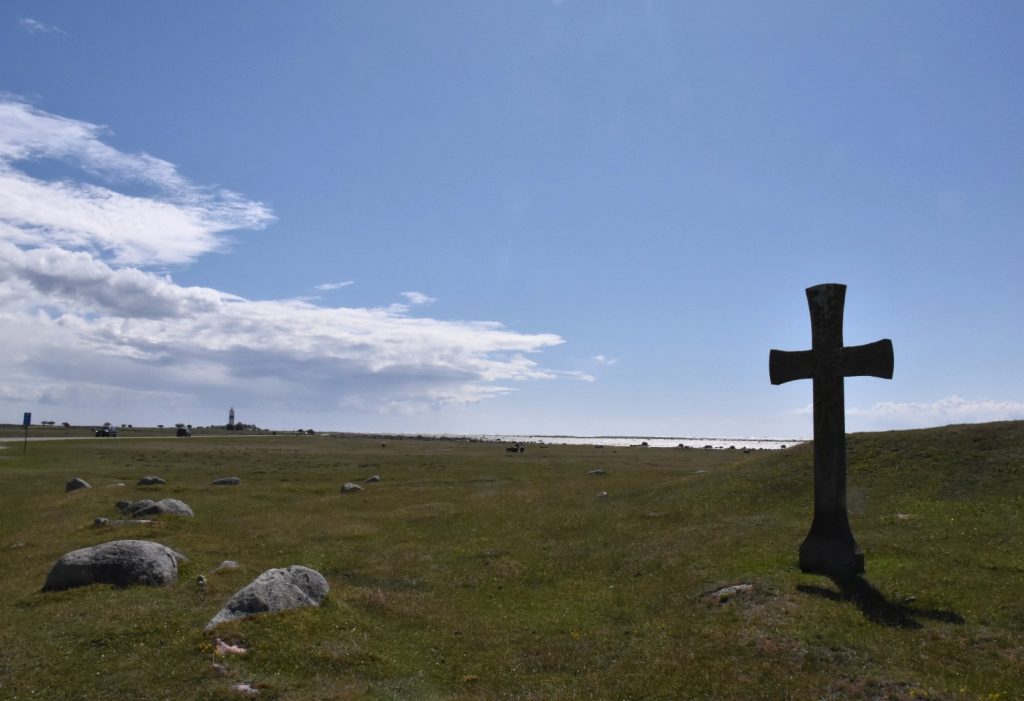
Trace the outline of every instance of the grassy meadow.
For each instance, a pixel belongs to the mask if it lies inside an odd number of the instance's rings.
[[[270,699],[1024,699],[1024,421],[850,436],[849,500],[852,528],[866,554],[866,576],[850,583],[799,573],[795,558],[811,517],[811,446],[773,452],[531,445],[523,455],[509,455],[502,444],[345,436],[134,437],[6,444],[0,458],[0,699],[241,699],[230,685],[247,681]],[[154,539],[190,557],[176,585],[166,588],[96,586],[44,594],[40,589],[53,562],[69,550],[121,538]],[[207,635],[202,628],[232,594],[268,568],[296,564],[320,570],[333,588],[324,606],[230,623]],[[158,526],[95,527],[94,517],[117,518],[116,500],[178,497],[195,509],[195,518],[164,518]],[[214,659],[214,638],[249,648],[245,655]],[[723,601],[708,594],[739,582],[754,586]],[[341,494],[341,484],[381,476],[361,493]],[[74,476],[88,480],[94,488],[65,494],[64,483]],[[137,487],[137,479],[152,473],[168,480],[162,487]],[[211,487],[214,478],[240,476],[237,487]],[[210,574],[218,562],[238,560],[238,570]],[[194,583],[200,573],[210,580],[204,591]],[[214,660],[227,666],[227,677],[213,670]]]

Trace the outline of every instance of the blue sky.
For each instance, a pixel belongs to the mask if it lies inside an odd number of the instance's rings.
[[[802,437],[811,434],[810,382],[769,385],[768,350],[809,348],[811,332],[803,288],[828,281],[848,284],[845,336],[848,345],[893,338],[896,361],[893,381],[859,377],[846,382],[848,429],[875,430],[1024,417],[1024,216],[1024,48],[1019,40],[1024,8],[1016,3],[387,2],[76,3],[9,1],[0,8],[0,410],[13,423],[27,410],[37,419],[145,424],[223,422],[232,404],[241,420],[267,427],[381,431]]]

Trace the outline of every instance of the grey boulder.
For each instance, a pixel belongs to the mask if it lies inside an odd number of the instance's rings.
[[[65,486],[65,492],[69,492],[85,488],[91,488],[91,485],[83,479],[77,477],[68,481]]]
[[[378,475],[373,475],[363,481],[366,483],[376,483],[381,482],[381,477]]]
[[[166,480],[160,477],[150,475],[152,476],[145,476],[138,481],[137,484],[139,486],[154,485],[162,485],[166,484]]]
[[[192,509],[182,501],[168,498],[157,501],[146,499],[132,502],[126,501],[117,502],[116,506],[122,513],[136,517],[165,514],[187,516],[194,516]]]
[[[214,485],[236,485],[240,484],[240,478],[235,476],[230,477],[226,477],[215,480],[211,483]]]
[[[351,482],[346,482],[341,488],[341,492],[345,493],[349,493],[354,492],[363,491],[363,487],[355,483]]]
[[[177,578],[179,562],[187,561],[186,557],[166,546],[155,542],[139,540],[118,540],[69,552],[57,560],[48,574],[43,590],[48,592],[99,583],[123,587],[133,585],[166,586],[172,584]]]
[[[222,623],[261,613],[270,613],[311,606],[319,606],[330,590],[327,580],[318,572],[305,566],[294,565],[287,568],[278,568],[267,570],[245,587],[235,593],[220,611],[210,620],[205,629],[209,630]]]

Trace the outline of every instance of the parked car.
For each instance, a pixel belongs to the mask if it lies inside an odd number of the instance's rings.
[[[95,431],[95,437],[117,437],[118,433],[117,428],[113,427],[103,427]]]
[[[190,429],[186,428],[178,428],[176,434],[177,437],[191,437],[192,434]]]

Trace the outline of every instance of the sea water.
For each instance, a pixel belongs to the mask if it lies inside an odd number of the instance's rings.
[[[686,437],[602,436],[532,435],[511,435],[483,434],[459,436],[448,434],[442,437],[535,444],[592,445],[596,446],[623,447],[676,448],[681,447],[693,448],[767,450],[781,449],[805,442],[803,439]]]

